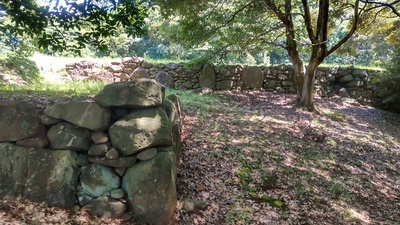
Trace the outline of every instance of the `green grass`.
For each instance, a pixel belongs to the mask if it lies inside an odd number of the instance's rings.
[[[342,68],[344,68],[353,67],[358,69],[375,70],[384,70],[383,68],[371,65],[372,66],[363,65],[359,65],[343,64],[338,65]],[[319,68],[331,68],[336,66],[339,64],[328,64],[324,63],[319,66]]]
[[[35,83],[23,85],[10,85],[0,84],[0,91],[3,97],[12,97],[10,96],[18,97],[22,97],[28,95],[33,94],[41,96],[46,96],[50,98],[55,98],[69,96],[79,96],[94,95],[101,91],[104,87],[104,83],[100,82],[90,81],[67,81],[69,82],[55,83],[45,83],[47,82],[39,83]]]
[[[189,90],[183,90],[167,89],[166,91],[166,95],[175,94],[178,96],[182,104],[182,107],[199,109],[204,110],[211,109],[215,108],[218,103],[221,96],[217,95],[201,95],[197,93],[195,93]]]

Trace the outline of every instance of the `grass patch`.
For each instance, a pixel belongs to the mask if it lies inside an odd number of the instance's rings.
[[[89,81],[69,81],[61,83],[35,83],[23,85],[0,85],[0,91],[5,98],[12,97],[23,97],[27,95],[33,95],[46,96],[50,98],[55,98],[69,96],[81,96],[94,95],[101,91],[105,84],[101,82]]]
[[[359,69],[374,70],[384,70],[383,68],[375,66],[358,65],[344,64],[340,64],[339,66],[342,68],[347,68],[351,67]],[[322,64],[318,67],[321,68],[331,68],[337,66],[338,66],[338,64]]]
[[[272,207],[283,209],[284,209],[286,208],[286,204],[281,200],[274,198],[271,197],[265,194],[264,194],[259,197],[255,195],[254,196],[253,195],[251,199],[257,202],[265,202],[269,203]]]
[[[174,94],[178,95],[183,107],[188,109],[192,108],[193,109],[198,109],[201,111],[206,110],[210,110],[215,109],[220,107],[219,104],[224,104],[220,102],[220,98],[223,96],[217,95],[203,95],[187,90],[183,90],[167,89],[166,94],[167,95]]]

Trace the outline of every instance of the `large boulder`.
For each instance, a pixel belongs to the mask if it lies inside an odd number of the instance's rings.
[[[144,109],[136,111],[116,121],[109,129],[109,133],[112,145],[123,155],[131,155],[141,151],[142,150],[150,147],[163,146],[168,146],[172,144],[171,129],[171,123],[162,107]]]
[[[203,66],[203,69],[200,75],[199,79],[199,83],[200,87],[205,88],[214,88],[216,83],[216,75],[213,66],[207,64]]]
[[[80,178],[82,187],[85,193],[91,196],[98,197],[102,195],[107,192],[117,189],[120,185],[120,178],[115,171],[108,167],[97,164],[89,164],[89,165],[81,168],[81,174]]]
[[[0,101],[0,128],[4,130],[0,134],[0,141],[16,141],[28,138],[34,137],[43,130],[44,126],[41,122],[38,116],[38,113],[35,106],[27,102],[19,101]]]
[[[127,170],[123,177],[122,187],[127,196],[127,202],[128,208],[134,215],[136,220],[147,223],[157,225],[161,225],[168,224],[176,208],[177,199],[176,186],[176,167],[175,156],[173,152],[159,152],[155,158],[136,164]]]
[[[79,151],[88,151],[90,146],[91,140],[91,135],[89,130],[74,125],[66,122],[62,122],[52,126],[47,132],[47,135],[50,141],[50,145],[52,149],[70,150]]]
[[[173,77],[166,72],[164,71],[159,71],[155,77],[155,80],[159,83],[165,87],[170,88],[174,88],[174,81]]]
[[[254,66],[250,66],[252,67],[247,67],[243,69],[241,76],[241,80],[245,86],[245,87],[250,88],[258,88],[262,87],[264,79],[263,71],[258,67]]]
[[[126,82],[113,83],[105,86],[101,92],[95,96],[95,101],[99,104],[106,107],[115,107],[137,108],[144,107],[157,106],[161,105],[163,100],[165,91],[163,87],[154,80],[144,78]]]
[[[79,172],[79,168],[76,162],[77,156],[75,152],[64,150],[56,150],[50,151],[47,149],[37,149],[21,147],[16,146],[10,143],[0,143],[0,198],[6,198],[13,199],[19,197],[25,198],[37,202],[44,202],[52,206],[67,208],[71,207],[77,202],[76,195],[76,189]]]
[[[96,103],[88,102],[69,102],[67,103],[57,103],[51,106],[44,110],[44,113],[48,116],[58,119],[62,119],[78,126],[82,127],[87,128],[94,131],[106,130],[109,124],[111,112],[109,109],[103,107]]]

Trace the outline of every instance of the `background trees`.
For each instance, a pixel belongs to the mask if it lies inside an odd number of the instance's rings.
[[[180,17],[174,17],[174,21],[180,25],[178,31],[173,38],[181,40],[185,46],[193,48],[201,46],[221,55],[226,56],[234,52],[253,51],[269,49],[273,46],[277,46],[286,50],[295,71],[298,90],[297,98],[302,105],[312,109],[314,107],[313,96],[314,73],[316,68],[330,55],[336,51],[344,44],[360,29],[365,29],[382,20],[393,20],[391,16],[398,17],[400,1],[370,1],[366,0],[344,1],[331,1],[327,0],[311,1],[304,0],[300,1],[290,0],[280,1],[262,0],[237,0],[231,1],[221,0],[215,1],[176,0],[172,1],[157,1],[167,19],[176,13]],[[307,61],[306,67],[303,60]]]
[[[301,104],[309,108],[313,108],[313,86],[315,69],[323,62],[345,64],[382,64],[383,59],[391,59],[390,55],[395,51],[393,43],[399,43],[399,0],[380,1],[361,0],[341,1],[321,0],[317,1],[297,0],[175,0],[170,1],[92,0],[79,1],[49,0],[0,0],[0,33],[2,37],[0,45],[1,49],[9,49],[21,55],[28,55],[39,47],[47,54],[65,51],[103,57],[146,56],[154,59],[187,60],[203,55],[205,59],[212,58],[220,63],[273,64],[291,62],[295,71],[298,90],[297,98]]]
[[[27,36],[34,39],[38,46],[50,52],[63,51],[65,50],[78,52],[87,45],[94,46],[99,49],[106,49],[105,38],[115,35],[118,29],[123,29],[125,33],[131,36],[140,35],[144,33],[143,25],[146,14],[146,6],[136,1],[96,0],[75,1],[53,0],[27,0],[23,1],[17,0],[0,0],[0,33],[19,40],[23,37]]]

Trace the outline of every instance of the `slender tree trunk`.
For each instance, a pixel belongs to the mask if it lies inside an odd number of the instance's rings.
[[[303,94],[303,88],[300,87],[303,87],[305,79],[305,73],[306,71],[303,62],[298,57],[294,59],[291,59],[295,75],[297,90],[297,100],[300,101],[301,97]]]
[[[307,68],[306,73],[305,71],[304,81],[302,86],[298,86],[298,88],[302,89],[302,94],[299,101],[301,105],[311,110],[314,110],[314,103],[313,99],[314,89],[314,80],[315,76],[314,76],[316,68]]]
[[[303,85],[297,87],[302,89],[301,94],[302,92],[299,102],[301,105],[313,111],[316,110],[314,103],[313,95],[314,93],[314,86],[315,74],[318,66],[322,63],[322,59],[314,59],[308,66],[305,72]]]

